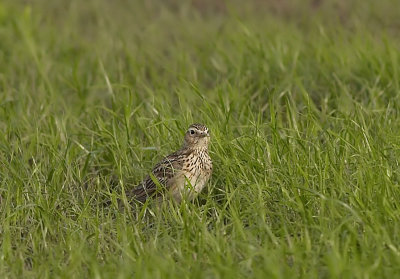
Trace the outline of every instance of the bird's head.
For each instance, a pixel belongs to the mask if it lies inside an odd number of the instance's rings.
[[[185,135],[184,142],[184,148],[203,149],[207,149],[210,141],[210,136],[208,128],[204,125],[202,124],[194,124],[190,125]]]

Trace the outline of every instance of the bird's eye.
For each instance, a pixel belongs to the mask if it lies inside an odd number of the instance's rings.
[[[195,132],[194,130],[190,130],[190,134],[192,135],[196,133]]]

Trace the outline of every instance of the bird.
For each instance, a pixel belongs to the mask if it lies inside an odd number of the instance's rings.
[[[212,175],[212,161],[208,152],[208,148],[210,141],[210,134],[209,130],[205,125],[196,123],[190,125],[185,133],[183,145],[179,150],[167,156],[154,166],[150,174],[138,185],[132,189],[128,196],[128,199],[144,203],[149,199],[155,199],[162,202],[166,197],[170,197],[178,203],[180,203],[184,200],[189,201],[193,200],[204,188]]]

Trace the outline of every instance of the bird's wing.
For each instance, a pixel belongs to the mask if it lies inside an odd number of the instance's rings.
[[[148,198],[159,193],[168,186],[168,182],[172,179],[176,171],[181,170],[183,165],[183,157],[186,155],[182,152],[178,151],[166,157],[154,167],[152,171],[152,175],[148,175],[138,186],[134,187],[132,191],[129,196],[134,199],[143,202]],[[158,183],[155,182],[154,179],[158,181]],[[158,186],[161,185],[162,187]]]

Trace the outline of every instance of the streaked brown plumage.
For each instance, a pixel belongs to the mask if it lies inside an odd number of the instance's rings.
[[[210,139],[208,128],[204,125],[200,124],[191,124],[185,134],[184,143],[181,149],[171,154],[166,157],[154,167],[150,175],[145,178],[138,186],[133,189],[129,196],[133,199],[144,203],[149,197],[156,197],[161,200],[163,196],[167,197],[170,196],[179,203],[182,199],[191,200],[203,189],[210,177],[212,172],[212,162],[208,152],[208,147]]]

